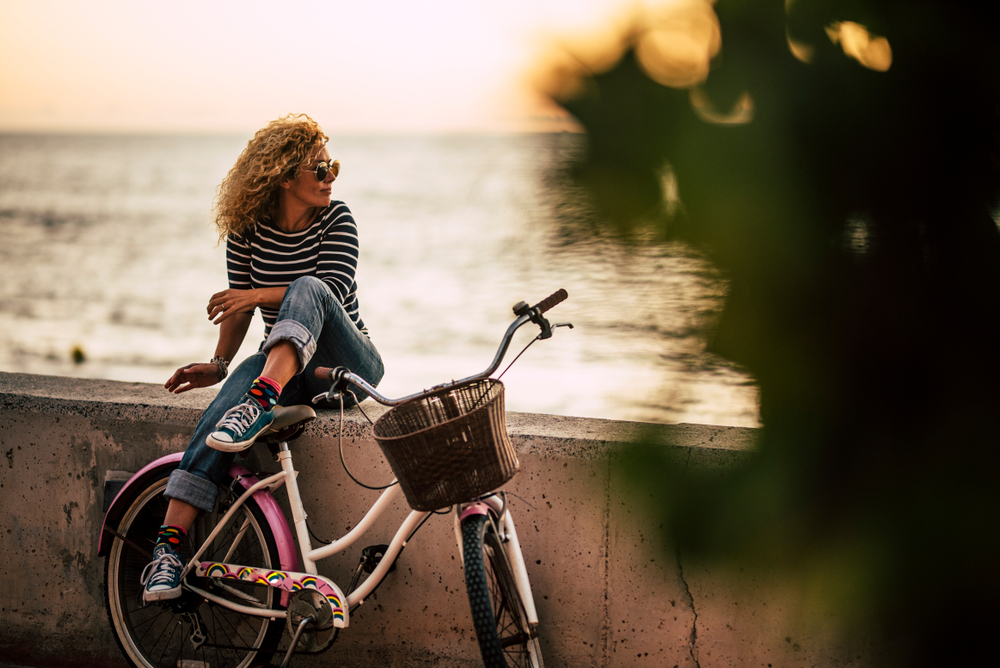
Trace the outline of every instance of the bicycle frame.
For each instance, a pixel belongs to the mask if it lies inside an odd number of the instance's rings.
[[[282,590],[282,605],[287,605],[287,595],[302,588],[314,588],[326,596],[334,611],[334,627],[345,628],[349,625],[349,612],[363,603],[381,583],[411,536],[431,513],[412,510],[401,524],[376,568],[358,588],[345,596],[334,582],[318,574],[317,562],[347,549],[369,530],[399,495],[399,485],[393,485],[382,492],[361,520],[347,533],[330,544],[314,548],[306,524],[306,516],[288,443],[281,442],[277,458],[283,470],[252,484],[227,511],[185,567],[182,580],[193,570],[200,577],[247,580]],[[229,523],[246,501],[263,490],[269,495],[284,484],[286,490],[302,560],[303,573],[258,569],[252,564],[231,564],[223,562],[201,562],[201,557],[213,540]],[[499,497],[492,496],[454,508],[457,544],[461,555],[461,520],[472,513],[486,514],[490,510],[503,521],[499,526],[530,623],[537,624],[538,620],[513,518]],[[284,619],[287,615],[285,611],[262,609],[234,603],[204,590],[184,580],[186,588],[220,605],[250,615]],[[271,528],[275,534],[288,532],[287,518],[281,515],[283,526]],[[272,515],[267,518],[272,525],[278,520]]]

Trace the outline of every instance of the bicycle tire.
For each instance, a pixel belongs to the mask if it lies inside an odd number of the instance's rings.
[[[247,668],[252,664],[267,664],[281,639],[283,621],[238,613],[206,600],[185,589],[179,599],[142,606],[140,576],[150,557],[143,550],[151,552],[168,503],[163,496],[169,474],[168,470],[134,493],[117,529],[129,542],[115,538],[107,556],[105,567],[106,609],[115,638],[127,661],[135,668],[190,666],[229,666],[233,668]],[[277,544],[263,513],[251,498],[202,559],[222,561],[245,523],[247,530],[238,541],[229,562],[278,569],[279,565]],[[235,591],[251,596],[267,609],[280,610],[280,593],[272,588],[228,579],[222,587],[205,579],[196,579],[200,588],[218,595],[247,602],[229,592]],[[222,514],[204,513],[191,529],[187,543],[188,559]],[[206,641],[196,648],[192,639],[196,624],[201,627]]]
[[[467,518],[462,524],[463,548],[466,585],[476,635],[485,668],[544,668],[536,630],[529,625],[522,600],[515,584],[515,578],[492,516],[477,515]]]

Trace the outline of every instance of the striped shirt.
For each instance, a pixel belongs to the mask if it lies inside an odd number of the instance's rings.
[[[242,235],[230,235],[227,239],[227,268],[230,288],[243,290],[256,288],[285,287],[301,276],[315,276],[329,287],[360,331],[367,335],[368,331],[360,317],[355,276],[359,252],[358,231],[351,212],[343,202],[333,200],[307,229],[297,232],[285,233],[267,221],[261,221]],[[265,337],[277,320],[278,309],[259,307],[265,323]]]

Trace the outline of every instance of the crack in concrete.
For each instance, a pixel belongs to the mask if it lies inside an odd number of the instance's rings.
[[[680,548],[676,549],[676,558],[679,578],[683,588],[687,603],[692,611],[693,619],[689,636],[689,642],[688,649],[695,668],[700,668],[698,645],[698,635],[697,631],[698,615],[694,599],[687,582],[685,578]],[[689,451],[684,462],[684,467],[685,473],[691,466],[692,452]]]
[[[678,549],[676,554],[678,573],[686,599],[686,601],[692,611],[693,617],[689,639],[688,651],[695,668],[700,668],[698,654],[698,635],[697,631],[698,615],[693,596],[685,579],[680,550]]]

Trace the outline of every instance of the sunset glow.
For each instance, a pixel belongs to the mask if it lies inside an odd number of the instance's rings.
[[[139,0],[95,0],[86,4],[66,0],[0,1],[0,130],[246,132],[283,113],[305,110],[334,132],[447,132],[558,130],[567,128],[566,114],[528,86],[526,71],[543,46],[558,35],[580,34],[630,5],[620,0],[514,0],[500,4],[443,0],[416,4],[402,1],[368,3],[304,0],[178,0],[167,4]]]

